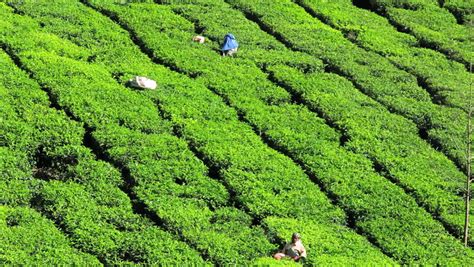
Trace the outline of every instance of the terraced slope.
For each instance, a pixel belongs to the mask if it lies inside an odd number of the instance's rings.
[[[464,151],[456,146],[463,136],[466,85],[454,82],[473,76],[454,58],[432,48],[419,48],[418,37],[398,32],[386,19],[341,0],[325,4],[314,1],[221,1],[199,0],[192,3],[119,3],[115,1],[45,1],[0,2],[0,44],[2,48],[2,101],[1,152],[5,162],[0,169],[7,179],[0,180],[2,209],[33,213],[50,226],[58,248],[64,245],[64,257],[95,264],[277,264],[270,256],[295,231],[301,232],[309,253],[307,264],[393,265],[412,264],[468,265],[474,261],[474,251],[461,245],[463,216],[463,183],[466,178],[462,171]],[[53,259],[38,252],[31,252],[31,243],[15,244],[13,231],[5,246],[9,252],[14,244],[36,258],[5,256],[5,263],[50,263]],[[241,47],[236,58],[223,58],[218,53],[220,38],[230,30],[238,37]],[[154,78],[159,85],[156,91],[142,91],[126,87],[127,79],[138,74]],[[362,19],[365,15],[380,25],[380,33],[360,30],[374,25]],[[206,35],[209,41],[202,45],[189,41],[196,34]],[[375,41],[386,37],[397,36],[386,46]],[[354,11],[358,16],[350,18],[348,13],[329,11],[338,9]],[[433,73],[423,64],[427,58],[436,69]],[[446,74],[451,80],[434,79],[438,74]],[[6,229],[13,229],[17,224],[8,220]],[[46,238],[32,230],[33,238]]]

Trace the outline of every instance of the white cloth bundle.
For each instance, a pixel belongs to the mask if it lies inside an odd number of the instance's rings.
[[[156,81],[152,80],[148,78],[139,76],[135,76],[134,78],[129,80],[130,85],[133,87],[141,88],[146,89],[152,89],[152,90],[156,89],[157,85]]]
[[[205,37],[201,36],[198,35],[198,36],[193,37],[193,41],[201,43],[201,44],[205,42]]]

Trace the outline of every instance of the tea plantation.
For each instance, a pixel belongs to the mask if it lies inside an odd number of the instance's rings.
[[[472,97],[474,49],[474,2],[462,0],[257,0],[0,0],[0,265],[52,266],[59,265],[96,266],[104,265],[215,266],[387,266],[410,265],[474,266],[474,233],[471,229],[467,248],[463,243],[467,170],[466,130]],[[309,255],[304,263],[274,260],[271,256],[289,240],[293,232],[299,232]],[[237,55],[222,57],[220,49],[225,34],[232,33],[240,44]],[[132,88],[127,82],[135,76],[149,77],[159,84],[155,90]],[[205,43],[192,42],[197,34],[206,37]]]

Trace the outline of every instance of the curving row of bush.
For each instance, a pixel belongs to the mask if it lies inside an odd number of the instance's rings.
[[[145,218],[132,212],[131,204],[126,194],[102,180],[104,176],[108,178],[120,178],[118,173],[102,173],[87,166],[87,175],[86,179],[94,185],[83,185],[76,182],[66,182],[52,181],[46,184],[38,193],[38,200],[41,204],[42,211],[58,222],[74,241],[76,246],[82,250],[97,256],[105,265],[138,264],[184,264],[188,263],[201,264],[205,263],[197,251],[191,249],[188,245],[176,240],[176,236],[164,231]],[[102,190],[92,191],[90,187],[98,188]]]
[[[71,242],[56,228],[52,222],[42,216],[37,212],[27,207],[12,207],[0,205],[0,230],[2,234],[0,236],[0,264],[5,265],[66,265],[70,264],[77,265],[91,265],[96,266],[101,265],[99,261],[90,255],[84,253],[80,253],[71,247]]]
[[[351,1],[340,0],[322,4],[320,0],[301,0],[297,2],[323,21],[343,32],[346,38],[371,51],[376,52],[387,58],[397,66],[411,73],[424,83],[435,101],[447,105],[467,110],[469,82],[473,74],[467,72],[464,65],[449,60],[443,55],[430,49],[420,48],[420,44],[413,36],[399,32],[384,18],[370,11],[355,7]]]
[[[62,151],[67,145],[81,143],[83,130],[79,124],[70,121],[60,112],[49,107],[48,97],[34,81],[29,80],[26,74],[18,69],[4,50],[0,50],[0,84],[1,106],[0,145],[13,152],[12,157],[8,156],[3,157],[2,177],[1,181],[3,198],[0,203],[11,205],[27,205],[32,197],[32,192],[29,188],[34,188],[38,182],[31,176],[40,171],[32,168],[42,164],[41,156],[56,157],[61,157]]]
[[[373,230],[367,234],[380,238],[391,234],[376,229],[381,227],[382,219],[375,214],[391,210],[399,216],[407,216],[399,221],[410,221],[413,225],[411,236],[419,236],[429,228],[443,236],[443,241],[436,241],[432,239],[428,242],[431,246],[429,250],[423,251],[423,246],[417,246],[415,241],[409,246],[407,239],[404,245],[409,248],[395,256],[402,262],[411,262],[410,253],[423,254],[431,254],[433,262],[449,261],[445,253],[444,243],[448,242],[462,250],[460,243],[445,233],[442,227],[431,219],[430,215],[418,207],[415,202],[398,188],[374,173],[370,162],[338,148],[339,139],[335,133],[305,109],[285,103],[275,103],[271,106],[267,105],[257,88],[270,88],[279,96],[281,88],[273,87],[267,81],[259,76],[259,70],[251,66],[251,62],[239,58],[232,61],[224,61],[229,74],[221,73],[214,75],[216,66],[222,68],[221,58],[209,48],[199,49],[189,42],[187,37],[192,36],[194,25],[189,25],[186,37],[184,26],[180,26],[179,33],[162,21],[174,21],[181,25],[186,25],[177,17],[170,19],[152,19],[171,17],[172,13],[164,7],[155,7],[147,5],[130,5],[125,8],[116,5],[94,4],[103,8],[136,33],[139,39],[162,60],[168,55],[193,54],[185,63],[184,58],[177,58],[171,62],[167,57],[165,61],[187,74],[198,69],[205,70],[214,70],[213,72],[203,71],[197,79],[214,89],[241,112],[243,116],[280,148],[287,151],[295,159],[314,168],[313,172],[325,178],[324,186],[330,188],[330,192],[342,201],[346,208],[355,214],[362,229],[370,229],[363,224],[372,225]],[[395,201],[396,204],[407,203],[408,207],[390,206],[394,203],[379,204],[386,199],[373,199],[377,195],[387,195],[393,192],[392,198],[402,198],[404,201]],[[249,69],[254,71],[253,82],[244,84],[245,88],[241,88],[243,79]],[[170,46],[154,41],[153,37],[162,40],[170,39],[181,52]],[[388,192],[368,192],[367,186],[374,187],[373,182],[386,185],[374,190],[385,190]],[[396,245],[385,242],[382,247],[389,253],[395,249],[389,246],[399,246],[399,239]],[[360,179],[351,175],[356,168],[362,169]],[[345,180],[359,181],[355,184],[333,185]],[[175,8],[190,16],[194,15],[186,11],[185,7],[179,5]],[[364,199],[362,206],[352,202],[356,199]],[[364,214],[369,213],[374,212],[374,218],[366,219]],[[209,34],[209,25],[201,23],[198,27],[204,27]],[[195,13],[201,15],[192,17],[197,20],[203,15],[202,10]],[[366,175],[372,178],[366,183],[361,178]],[[147,10],[148,17],[143,14],[142,10]],[[216,9],[212,6],[209,16]],[[406,208],[406,215],[399,215]],[[399,224],[390,230],[399,229]],[[371,208],[367,207],[370,203],[375,204]],[[147,22],[137,20],[138,16]],[[420,221],[423,226],[415,225]],[[230,14],[226,10],[220,13]],[[317,148],[310,148],[318,143]],[[428,256],[422,260],[429,261]],[[345,195],[350,191],[353,195]],[[204,57],[206,62],[201,61]],[[361,195],[355,194],[360,191]],[[328,169],[323,169],[322,165]]]
[[[459,21],[462,23],[468,26],[473,26],[474,20],[474,5],[472,1],[466,0],[444,0],[442,6],[450,11],[457,19],[459,23]]]
[[[153,99],[163,96],[163,101],[159,103],[164,113],[176,123],[176,127],[180,134],[188,138],[189,142],[196,147],[198,153],[202,153],[205,160],[212,161],[212,166],[221,169],[231,167],[238,171],[243,171],[245,167],[262,168],[263,172],[265,167],[278,166],[283,170],[288,166],[285,172],[297,174],[293,179],[301,179],[305,182],[298,186],[312,193],[304,198],[314,198],[311,204],[320,203],[320,209],[325,207],[330,213],[324,217],[329,221],[343,221],[342,211],[333,208],[323,194],[317,191],[300,169],[285,157],[268,149],[254,133],[250,127],[238,121],[235,111],[227,107],[219,98],[199,84],[193,82],[178,74],[170,72],[164,67],[147,63],[146,56],[142,54],[143,64],[149,67],[148,73],[154,72],[155,75],[161,75],[162,90],[150,91],[142,93]],[[136,51],[136,47],[132,46],[126,34],[116,34],[122,38],[120,42],[128,41],[127,45],[116,44],[125,54],[132,55],[131,51]],[[260,157],[268,157],[269,161],[260,163],[263,165],[250,164],[246,161],[259,161]],[[110,69],[117,68],[122,61],[128,61],[125,56],[114,59],[118,61],[116,65],[110,65]],[[50,6],[48,12],[64,12],[65,6],[55,9]],[[87,9],[83,9],[89,15],[94,14],[100,22],[102,18],[99,14]],[[258,157],[252,158],[241,156],[248,155],[250,151],[257,153]],[[91,16],[82,16],[81,21],[91,21]],[[312,211],[318,214],[323,211],[312,210],[307,212],[309,217]],[[82,6],[72,3],[73,9]],[[107,26],[118,27],[109,21]],[[277,161],[282,164],[272,164],[271,160]],[[54,25],[56,30],[61,30],[58,25]],[[190,104],[189,110],[182,107]],[[87,25],[81,25],[83,29],[87,30]],[[221,143],[229,142],[229,147]],[[251,190],[244,193],[254,194]],[[183,80],[176,81],[177,76]],[[288,210],[291,215],[296,212]],[[80,10],[74,13],[79,16]],[[207,150],[214,151],[211,155]],[[183,95],[178,95],[180,89]],[[42,9],[35,8],[35,12]],[[260,195],[260,202],[264,200]],[[39,66],[39,63],[30,65]],[[227,134],[218,134],[220,131]],[[298,192],[296,189],[289,192]],[[275,202],[272,206],[278,207]],[[285,201],[298,201],[294,199]],[[235,151],[229,152],[234,147]],[[164,77],[165,73],[170,77]],[[241,194],[245,191],[237,191]],[[286,177],[281,174],[281,178]],[[78,66],[82,63],[77,62]]]
[[[126,153],[125,156],[125,157],[128,156],[128,152],[121,150],[123,151],[113,152],[117,154],[115,154],[119,159],[124,156],[122,153]],[[177,107],[173,109],[173,111],[178,112],[184,112],[178,109]],[[251,99],[248,100],[251,104],[258,103]],[[285,94],[281,94],[285,97],[281,97],[280,99],[283,99],[283,102],[287,97],[283,95]],[[114,70],[118,70],[118,66],[113,66],[112,69],[117,68]],[[262,95],[260,94],[256,94],[256,96],[262,98]],[[168,115],[171,116],[173,115],[171,114],[177,114],[169,112]],[[194,114],[190,114],[186,113],[186,115],[191,116]],[[144,162],[147,162],[149,166],[151,163],[147,161]],[[246,92],[248,93],[252,93],[250,90]],[[131,162],[137,162],[136,160],[132,160]],[[203,104],[203,102],[199,102],[198,104]],[[350,232],[349,231],[349,236],[351,236]],[[263,97],[266,97],[266,95],[263,95]],[[165,210],[166,206],[165,208],[161,208],[164,210]],[[332,227],[329,227],[329,229],[332,229]],[[358,245],[354,247],[359,247],[359,245]],[[361,246],[362,249],[365,246]],[[139,172],[135,172],[138,174],[139,174]],[[332,230],[328,232],[331,233]],[[169,93],[173,93],[171,92],[166,92]],[[236,161],[232,161],[233,163]],[[173,218],[171,217],[170,217],[171,219]],[[208,57],[211,58],[213,57]],[[215,109],[218,110],[220,109]],[[136,139],[131,139],[134,140]],[[318,239],[313,239],[316,240]],[[364,240],[363,243],[365,242]],[[374,253],[377,255],[375,252]],[[56,27],[55,29],[57,29]],[[132,54],[131,52],[130,54]],[[131,59],[130,57],[129,59]],[[103,62],[105,62],[104,60]],[[129,70],[131,70],[130,68]],[[165,110],[164,108],[163,110]],[[185,112],[187,112],[186,110]],[[247,203],[249,203],[248,201]],[[157,207],[159,207],[158,205]],[[297,223],[296,225],[298,225]],[[345,243],[344,241],[343,243]]]
[[[474,61],[474,49],[471,25],[467,24],[463,25],[458,24],[456,18],[446,9],[439,7],[437,1],[429,1],[409,0],[405,1],[383,0],[375,0],[371,2],[373,8],[385,16],[395,25],[403,31],[408,32],[414,36],[422,43],[427,46],[432,47],[444,53],[450,57],[468,66]],[[443,2],[448,2],[447,7],[452,6],[447,0]],[[473,15],[470,15],[471,20]]]

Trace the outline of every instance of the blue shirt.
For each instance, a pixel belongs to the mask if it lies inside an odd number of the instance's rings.
[[[238,47],[238,43],[233,35],[229,33],[230,34],[226,34],[224,38],[224,42],[221,49],[223,51],[225,51],[237,48]]]

